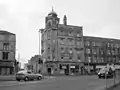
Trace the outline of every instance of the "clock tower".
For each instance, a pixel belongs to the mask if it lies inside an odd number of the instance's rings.
[[[53,8],[52,10],[45,19],[45,28],[48,29],[57,29],[58,27],[59,22],[59,18],[57,16],[56,12],[54,12]]]

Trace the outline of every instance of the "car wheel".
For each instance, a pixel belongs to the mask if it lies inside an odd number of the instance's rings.
[[[29,79],[30,78],[26,77],[25,76],[24,81],[28,81]]]
[[[36,79],[41,80],[43,78],[40,76]]]
[[[18,81],[20,81],[20,79],[15,79]]]
[[[32,82],[34,79],[31,79]]]

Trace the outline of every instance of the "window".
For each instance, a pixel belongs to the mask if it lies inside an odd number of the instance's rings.
[[[50,59],[50,56],[48,56],[48,59]]]
[[[92,42],[92,46],[96,46],[96,43],[94,42]]]
[[[86,53],[90,54],[91,52],[91,50],[90,49],[86,49]]]
[[[50,44],[48,44],[48,49],[50,49]]]
[[[80,37],[80,32],[77,32],[77,37]]]
[[[41,53],[45,52],[43,51],[45,50],[41,50]]]
[[[117,43],[116,47],[119,48],[119,45]]]
[[[60,58],[63,59],[63,57]]]
[[[78,60],[80,60],[80,56],[78,56]]]
[[[31,72],[29,71],[26,73],[31,74]]]
[[[64,44],[64,38],[60,38],[60,44]]]
[[[95,48],[93,48],[92,51],[93,54],[97,54],[97,52]]]
[[[72,57],[69,57],[69,59],[72,59]]]
[[[86,41],[85,44],[86,46],[90,46],[90,42],[88,41]]]
[[[115,56],[115,50],[111,50],[113,56],[114,54]]]
[[[113,46],[115,45],[111,44],[111,48],[113,48]]]
[[[61,30],[60,35],[63,36],[64,34],[63,30],[62,32]]]
[[[3,52],[3,60],[8,60],[8,53],[10,52]]]
[[[69,51],[69,53],[72,53],[72,48],[70,48]]]
[[[107,50],[107,54],[110,55],[111,54],[110,50]]]
[[[50,40],[50,32],[48,32],[48,40]]]
[[[53,56],[53,60],[55,61],[55,56]]]
[[[103,55],[103,49],[100,49],[100,54]]]
[[[9,50],[9,43],[3,43],[3,50]]]
[[[110,47],[110,43],[107,43],[107,47]]]

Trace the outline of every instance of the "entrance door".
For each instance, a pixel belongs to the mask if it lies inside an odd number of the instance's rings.
[[[51,68],[47,68],[47,71],[50,76],[51,74]]]

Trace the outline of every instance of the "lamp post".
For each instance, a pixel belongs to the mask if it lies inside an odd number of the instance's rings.
[[[41,29],[40,28],[38,32],[39,34],[39,56],[40,54],[40,33]]]
[[[41,49],[40,48],[40,33],[41,29],[40,28],[38,32],[39,36],[39,60],[40,60],[40,53]],[[40,63],[38,63],[39,65],[39,72],[40,70]],[[39,62],[39,61],[38,61],[38,62]]]

